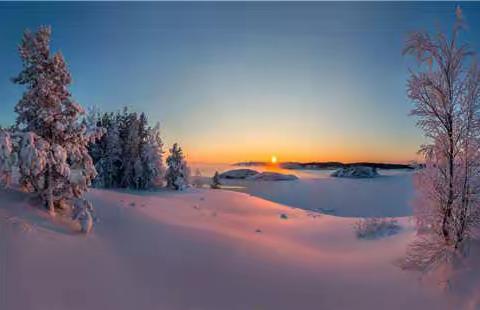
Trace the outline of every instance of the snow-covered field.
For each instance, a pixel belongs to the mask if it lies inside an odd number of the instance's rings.
[[[411,201],[414,196],[412,180],[413,171],[405,170],[379,170],[380,176],[375,178],[360,179],[354,178],[334,178],[329,176],[333,170],[295,170],[277,169],[278,172],[297,175],[300,179],[291,181],[263,182],[248,180],[233,180],[221,179],[225,189],[248,193],[254,196],[293,207],[344,217],[387,217],[410,216],[412,212]],[[202,177],[200,183],[207,184],[212,180],[207,177]],[[202,172],[211,173],[211,169],[202,167]],[[252,169],[262,171],[262,167],[253,167]]]
[[[130,192],[91,190],[87,197],[95,203],[100,220],[92,234],[85,236],[75,232],[77,228],[61,218],[50,219],[46,212],[35,207],[29,196],[12,190],[0,192],[0,309],[43,309],[47,310],[84,309],[223,309],[474,309],[480,308],[479,271],[468,264],[462,277],[469,280],[458,287],[453,280],[450,291],[445,292],[435,281],[419,280],[418,274],[402,271],[395,263],[404,253],[406,246],[414,237],[413,225],[408,217],[398,218],[402,230],[392,236],[370,240],[357,239],[354,228],[358,216],[378,215],[381,209],[385,215],[405,215],[411,211],[405,205],[412,193],[410,174],[368,180],[316,179],[287,182],[259,182],[256,196],[271,195],[266,199],[228,190],[190,189],[185,192]],[[289,207],[299,203],[304,209],[307,203],[326,209],[334,208],[340,217]],[[473,247],[473,257],[479,256]]]

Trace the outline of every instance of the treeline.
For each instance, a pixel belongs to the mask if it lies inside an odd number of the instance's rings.
[[[90,128],[100,129],[104,131],[103,137],[89,145],[89,152],[98,174],[93,181],[93,186],[104,188],[128,188],[141,190],[161,187],[165,185],[173,189],[180,190],[188,185],[189,171],[181,148],[176,144],[170,149],[170,153],[166,161],[168,166],[166,168],[163,161],[164,153],[164,145],[160,135],[160,127],[158,123],[154,126],[149,126],[147,116],[143,113],[132,112],[125,108],[120,112],[101,113],[95,110],[91,111],[85,121]]]

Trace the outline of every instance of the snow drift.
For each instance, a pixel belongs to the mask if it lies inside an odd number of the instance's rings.
[[[376,240],[358,240],[353,229],[355,219],[334,217],[291,208],[244,194],[228,191],[191,189],[184,192],[165,191],[158,193],[125,193],[93,189],[87,196],[96,205],[100,222],[90,236],[80,235],[59,217],[52,219],[43,211],[33,207],[27,195],[13,191],[1,191],[2,203],[0,207],[0,263],[2,280],[0,284],[0,309],[125,310],[248,309],[284,310],[291,309],[459,309],[464,304],[439,289],[432,289],[418,282],[415,276],[403,272],[392,263],[403,255],[406,245],[415,235],[407,219],[398,219],[404,229],[396,235]],[[288,219],[280,218],[283,213]]]

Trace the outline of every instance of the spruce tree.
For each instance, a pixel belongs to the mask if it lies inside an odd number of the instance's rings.
[[[146,137],[146,141],[142,149],[142,160],[144,167],[143,184],[145,189],[158,187],[162,186],[163,180],[163,175],[165,171],[163,164],[163,144],[162,140],[160,136],[160,126],[158,122],[155,127],[149,127],[147,133]]]
[[[17,126],[23,133],[21,137],[21,146],[19,159],[21,182],[24,188],[29,188],[39,194],[53,216],[55,212],[55,207],[74,202],[75,199],[81,199],[91,181],[97,174],[87,148],[88,143],[99,136],[99,131],[89,131],[86,125],[80,121],[80,117],[84,112],[83,108],[73,100],[68,88],[72,80],[63,56],[59,53],[52,53],[50,49],[51,27],[41,27],[37,32],[26,31],[19,47],[19,52],[23,65],[23,70],[13,79],[14,83],[25,86],[26,90],[15,108],[17,115]]]
[[[167,166],[168,166],[165,178],[167,183],[167,187],[176,190],[181,190],[185,189],[188,185],[189,174],[189,170],[182,151],[181,146],[180,148],[176,142],[170,150],[170,154],[167,159]]]

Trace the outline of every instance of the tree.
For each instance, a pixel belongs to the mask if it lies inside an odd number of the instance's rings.
[[[212,181],[211,188],[214,189],[219,189],[221,184],[220,181],[220,179],[218,171],[216,171],[212,179]]]
[[[148,120],[144,113],[129,112],[125,107],[122,112],[98,114],[97,116],[88,116],[85,122],[89,124],[95,123],[98,129],[105,129],[107,133],[99,140],[89,146],[89,151],[94,161],[98,174],[94,182],[95,186],[108,188],[119,187],[138,189],[147,189],[162,186],[164,173],[163,156],[163,144],[160,134],[160,124],[153,127],[148,126]]]
[[[19,52],[23,65],[23,69],[18,76],[12,79],[14,83],[25,86],[26,90],[21,99],[16,106],[18,134],[20,141],[19,158],[20,174],[22,186],[39,194],[51,214],[55,215],[55,208],[72,202],[76,199],[81,199],[91,181],[97,174],[86,146],[101,135],[101,131],[91,130],[84,123],[80,122],[80,116],[84,114],[83,108],[73,100],[68,88],[71,82],[71,77],[64,59],[60,53],[51,53],[50,49],[51,27],[40,27],[37,32],[26,31],[19,47]]]
[[[473,52],[468,44],[462,43],[459,36],[464,26],[461,9],[457,7],[455,24],[450,37],[443,33],[437,33],[434,37],[425,32],[416,32],[410,35],[403,53],[415,56],[419,64],[416,71],[412,71],[408,84],[408,97],[415,103],[411,114],[419,118],[417,123],[430,143],[421,146],[420,152],[424,154],[426,163],[425,168],[416,174],[415,184],[421,195],[417,200],[415,208],[417,224],[421,233],[418,241],[411,245],[406,262],[406,266],[426,270],[434,267],[443,260],[449,260],[460,252],[468,239],[472,237],[474,227],[479,224],[480,164],[480,104],[480,70],[473,57]]]
[[[98,161],[96,165],[99,174],[97,177],[99,186],[107,188],[113,188],[118,186],[121,178],[122,156],[122,143],[120,139],[118,124],[113,122],[107,130],[107,132],[104,137],[103,149],[102,150],[103,156]]]
[[[98,107],[94,106],[88,108],[88,110],[83,120],[84,125],[88,128],[102,130],[107,130],[104,126],[103,118]],[[102,136],[102,138],[95,142],[88,145],[89,153],[94,163],[97,163],[98,159],[103,156],[103,151],[102,147],[105,136]],[[98,175],[97,177],[94,181],[98,180]],[[98,168],[97,171],[98,173]]]
[[[124,150],[123,154],[124,160],[124,164],[123,179],[122,183],[124,187],[131,187],[136,189],[140,188],[141,177],[143,173],[143,168],[140,161],[140,142],[141,140],[139,134],[140,130],[139,129],[140,123],[138,118],[137,113],[130,113],[125,120],[125,125],[126,133],[125,137],[123,141],[124,145]]]
[[[163,176],[165,171],[163,163],[163,144],[162,140],[160,136],[160,125],[158,122],[155,127],[149,127],[146,134],[146,140],[142,148],[142,161],[144,166],[143,171],[143,188],[151,188],[158,187],[162,186],[163,182]]]
[[[186,161],[185,161],[182,149],[175,143],[170,150],[170,154],[167,159],[167,166],[168,166],[165,177],[167,183],[167,187],[176,190],[182,190],[188,186],[189,170]]]
[[[12,169],[14,162],[13,153],[13,149],[12,140],[9,132],[0,128],[0,182],[3,186],[7,186],[10,184],[12,175]]]

